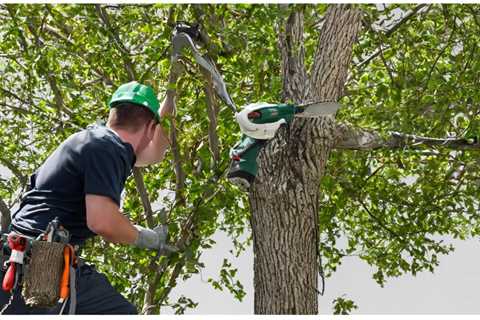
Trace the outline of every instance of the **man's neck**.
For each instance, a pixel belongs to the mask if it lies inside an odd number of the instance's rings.
[[[127,130],[126,130],[119,128],[113,128],[107,125],[107,128],[110,130],[120,138],[124,143],[128,143],[132,146],[135,153],[136,154],[137,152],[137,148],[139,143],[140,137],[139,139],[138,134],[132,133]]]

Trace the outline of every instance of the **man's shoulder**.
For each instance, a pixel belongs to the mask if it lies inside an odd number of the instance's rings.
[[[116,149],[121,145],[119,142],[117,137],[105,127],[99,126],[89,127],[75,134],[71,137],[74,143],[79,143],[83,145],[86,149],[103,149],[106,151],[112,151]]]
[[[112,157],[123,159],[128,163],[132,162],[134,157],[134,152],[131,145],[123,142],[113,131],[106,127],[102,126],[96,126],[92,127],[89,127],[77,133],[78,135],[77,140],[82,140],[83,147],[82,153],[85,157],[92,153],[97,154],[99,153],[108,154]]]

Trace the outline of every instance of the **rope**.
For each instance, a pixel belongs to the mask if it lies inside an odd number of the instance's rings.
[[[0,315],[4,314],[4,313],[13,302],[14,298],[14,294],[12,293],[8,302],[2,309],[0,312]]]

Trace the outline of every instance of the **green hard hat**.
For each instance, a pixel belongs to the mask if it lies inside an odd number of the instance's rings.
[[[159,120],[159,116],[158,112],[160,105],[158,100],[152,87],[145,85],[139,83],[134,81],[128,83],[122,84],[114,93],[109,103],[110,108],[114,108],[116,104],[123,102],[129,102],[134,104],[143,106],[147,108],[152,111],[157,121]]]

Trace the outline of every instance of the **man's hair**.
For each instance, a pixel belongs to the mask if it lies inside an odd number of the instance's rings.
[[[143,106],[134,104],[127,102],[122,102],[115,105],[111,108],[108,119],[108,125],[113,128],[117,128],[126,130],[131,132],[135,132],[139,130],[143,125],[147,124],[154,119],[154,113],[147,108]]]

